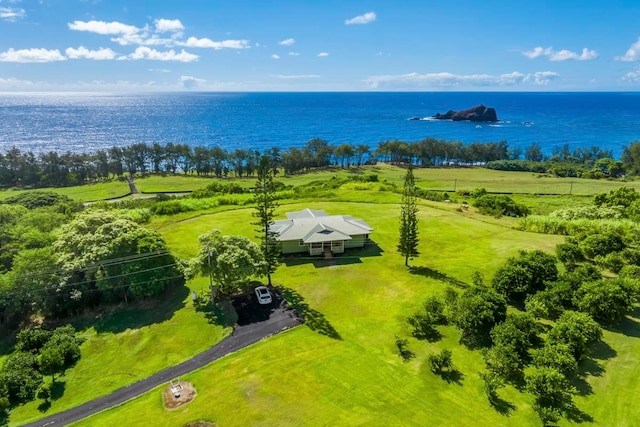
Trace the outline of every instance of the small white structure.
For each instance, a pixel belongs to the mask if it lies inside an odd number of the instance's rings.
[[[183,389],[183,387],[180,379],[179,378],[175,380],[170,380],[170,385],[171,391],[173,395],[175,398],[179,398]]]
[[[374,229],[364,221],[348,215],[328,215],[322,210],[307,209],[286,214],[288,219],[275,221],[270,227],[270,231],[276,234],[276,239],[280,244],[282,254],[301,253],[307,252],[311,255],[320,255],[328,253],[342,253],[347,248],[356,248],[363,247],[369,240],[369,235]]]

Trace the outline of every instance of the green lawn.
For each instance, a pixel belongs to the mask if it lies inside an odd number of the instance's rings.
[[[394,335],[409,337],[409,328],[404,319],[416,309],[427,295],[441,292],[448,283],[461,288],[470,283],[472,273],[477,270],[489,278],[497,266],[519,249],[552,249],[563,238],[515,231],[500,224],[475,220],[455,211],[422,207],[420,211],[421,256],[412,262],[418,274],[409,273],[395,249],[399,208],[398,204],[373,204],[338,202],[280,206],[279,212],[285,212],[309,207],[324,209],[331,214],[348,213],[364,219],[374,227],[373,239],[378,246],[359,254],[347,254],[331,267],[319,260],[293,259],[281,267],[273,278],[301,300],[312,313],[314,331],[305,325],[242,350],[183,378],[196,386],[199,397],[182,409],[169,412],[162,408],[160,389],[152,391],[129,403],[85,420],[77,425],[108,426],[120,423],[174,426],[201,419],[213,421],[222,426],[377,425],[538,425],[538,421],[530,406],[532,398],[509,388],[501,391],[501,396],[516,406],[509,416],[500,415],[487,404],[478,374],[484,365],[480,351],[470,351],[457,344],[458,334],[453,327],[443,327],[444,340],[433,344],[410,338],[410,349],[416,357],[406,364],[396,354]],[[159,231],[184,254],[194,253],[197,247],[190,237],[214,226],[225,232],[252,235],[251,208],[194,217]],[[454,362],[461,375],[458,382],[448,383],[430,373],[425,363],[428,353],[444,347],[452,349]],[[339,340],[328,336],[319,331],[334,331]]]
[[[101,200],[124,196],[129,193],[129,184],[125,181],[112,180],[108,182],[69,187],[51,188],[43,188],[38,190],[53,191],[60,194],[66,195],[74,200],[83,202]],[[31,190],[22,190],[10,189],[8,190],[0,190],[0,201],[7,198]]]
[[[225,320],[221,315],[218,322],[215,318],[208,318],[209,310],[199,311],[195,309],[189,291],[194,290],[198,293],[208,285],[203,278],[189,283],[189,287],[172,290],[163,302],[150,301],[139,306],[125,307],[117,311],[77,321],[76,327],[86,339],[81,348],[82,357],[78,364],[65,375],[56,379],[63,390],[62,396],[52,402],[51,406],[45,413],[39,409],[40,401],[34,401],[13,410],[10,419],[11,425],[19,425],[81,404],[151,375],[169,366],[175,365],[212,346],[230,333],[231,328],[225,326]]]
[[[372,224],[375,246],[337,258],[334,266],[318,259],[298,258],[286,260],[273,277],[298,304],[307,308],[311,321],[295,329],[263,341],[227,357],[183,378],[196,386],[198,397],[177,411],[164,411],[159,388],[130,402],[77,423],[84,426],[139,425],[177,426],[204,418],[221,426],[376,425],[491,425],[536,426],[540,423],[531,408],[532,398],[509,387],[499,393],[514,409],[502,415],[488,405],[479,375],[485,366],[480,351],[471,351],[458,344],[459,333],[452,327],[442,327],[443,340],[435,344],[413,339],[405,319],[417,309],[427,295],[442,292],[448,284],[460,290],[469,285],[473,272],[480,271],[488,282],[498,266],[520,249],[541,249],[551,252],[565,237],[522,232],[511,229],[514,219],[485,217],[452,203],[420,202],[420,256],[410,262],[414,268],[410,272],[396,251],[400,194],[349,188],[327,192],[320,200],[282,201],[276,215],[309,207],[326,210],[330,214],[351,214]],[[186,291],[170,301],[171,309],[153,308],[156,318],[146,319],[143,311],[130,310],[97,322],[96,326],[84,330],[88,338],[79,365],[60,380],[65,382],[65,395],[53,403],[47,414],[63,410],[149,375],[198,353],[222,338],[230,330],[207,321],[206,313],[195,311]],[[640,416],[640,408],[629,399],[640,394],[640,376],[636,375],[640,350],[639,312],[618,331],[605,332],[605,343],[587,363],[576,404],[599,425],[632,426]],[[154,218],[149,225],[163,235],[171,249],[186,259],[198,251],[197,236],[215,227],[226,233],[256,237],[252,207],[223,206],[208,210]],[[426,365],[427,354],[446,347],[453,351],[453,362],[462,375],[450,384],[430,373]],[[508,184],[499,172],[465,168],[471,188],[482,186],[493,192]],[[543,210],[590,202],[590,198],[541,198],[520,195]],[[418,184],[445,183],[454,169],[418,169]],[[37,411],[38,401],[13,410],[12,426],[47,415]],[[369,169],[380,174],[380,179],[401,183],[404,170],[382,164]],[[416,357],[406,364],[398,357],[394,342],[394,335],[409,338],[409,347]],[[350,171],[328,171],[290,178],[298,183],[354,172]],[[517,183],[534,188],[540,178],[524,173],[508,173]],[[607,181],[589,181],[591,194],[603,191]],[[202,279],[188,284],[199,293],[206,284]],[[180,177],[185,187],[199,178]]]

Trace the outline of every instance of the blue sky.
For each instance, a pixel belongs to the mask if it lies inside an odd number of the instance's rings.
[[[640,1],[569,1],[494,1],[370,0],[153,0],[0,0],[0,91],[393,91],[474,91],[637,91],[640,87]]]

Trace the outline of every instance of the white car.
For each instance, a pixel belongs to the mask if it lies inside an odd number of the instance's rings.
[[[255,292],[259,303],[262,304],[270,304],[272,301],[272,297],[267,287],[265,286],[259,286],[255,288]]]

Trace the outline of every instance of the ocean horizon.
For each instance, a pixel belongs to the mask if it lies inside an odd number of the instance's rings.
[[[640,139],[640,92],[173,92],[128,94],[84,92],[62,93],[0,93],[0,153],[16,147],[23,151],[93,152],[115,146],[124,146],[136,143],[185,143],[191,146],[220,147],[228,151],[239,149],[265,150],[275,146],[282,149],[301,147],[313,138],[323,138],[333,145],[345,143],[369,145],[373,151],[381,141],[396,140],[412,142],[431,137],[448,141],[459,141],[463,143],[507,141],[508,147],[524,149],[534,143],[539,144],[546,155],[567,145],[570,150],[595,146],[612,151],[616,158],[620,158],[624,146]],[[413,117],[425,118],[451,110],[463,110],[481,104],[496,109],[499,121],[495,123],[479,123],[430,120],[408,120]]]

